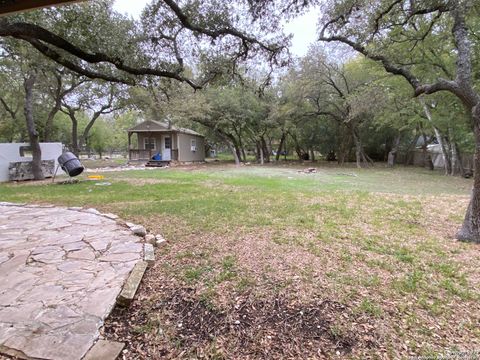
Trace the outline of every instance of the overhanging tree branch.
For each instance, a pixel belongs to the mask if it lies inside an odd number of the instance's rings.
[[[173,43],[174,57],[178,60],[176,64],[165,61],[160,62],[157,66],[153,67],[149,65],[141,66],[127,62],[126,58],[115,54],[111,55],[98,49],[90,51],[42,26],[28,22],[5,19],[0,19],[0,37],[10,37],[25,41],[29,43],[45,56],[74,72],[93,79],[100,79],[112,82],[134,85],[136,81],[135,76],[152,76],[172,79],[186,83],[195,90],[200,88],[205,84],[198,84],[182,74],[184,70],[183,59],[177,46],[177,38],[178,32],[172,36],[167,34],[160,37]],[[225,36],[230,36],[239,40],[239,45],[241,49],[234,60],[246,59],[255,44],[255,50],[267,53],[271,64],[277,61],[276,55],[284,49],[285,45],[272,42],[265,42],[260,39],[241,30],[232,25],[223,23],[213,26],[198,23],[193,19],[173,0],[162,0],[166,10],[172,12],[180,27],[179,31],[186,29],[198,35],[205,35],[213,40]],[[89,65],[101,65],[101,64],[110,66],[110,68],[101,69]]]
[[[202,88],[191,80],[180,75],[179,71],[174,72],[154,68],[144,67],[137,68],[125,64],[121,58],[115,57],[99,52],[92,53],[85,51],[59,36],[40,26],[33,24],[22,22],[11,23],[6,20],[0,20],[0,36],[6,37],[8,36],[23,40],[29,43],[45,56],[65,67],[77,73],[93,79],[100,79],[112,82],[134,85],[136,82],[132,79],[114,76],[104,73],[87,69],[69,60],[53,47],[60,49],[77,58],[91,64],[107,63],[112,65],[117,69],[129,74],[138,76],[145,75],[149,75],[174,79],[181,82],[185,82],[195,89]]]
[[[454,6],[448,2],[430,8],[418,9],[413,8],[408,11],[408,19],[417,15],[422,15],[439,12],[435,18],[436,21],[441,13],[451,12],[454,22],[452,31],[454,38],[456,47],[458,51],[457,60],[457,71],[455,80],[447,80],[439,77],[436,82],[429,84],[422,84],[418,78],[408,69],[400,65],[393,63],[388,57],[375,53],[370,50],[359,41],[355,41],[348,37],[336,34],[326,35],[330,26],[341,20],[345,22],[351,11],[341,16],[339,16],[327,22],[323,27],[320,34],[319,40],[327,42],[342,42],[371,60],[381,63],[386,71],[392,74],[401,76],[407,80],[414,90],[414,96],[417,97],[422,94],[431,94],[441,91],[448,91],[454,94],[461,99],[464,104],[469,107],[478,102],[478,96],[473,89],[471,85],[471,57],[468,36],[468,29],[465,22],[465,15],[468,5],[460,2]],[[398,2],[396,2],[379,15],[381,19],[389,13]],[[378,26],[379,22],[378,20],[375,25]]]
[[[45,45],[41,42],[36,39],[25,37],[18,37],[18,38],[26,41],[32,45],[36,49],[41,53],[52,60],[74,72],[89,78],[92,79],[99,79],[111,82],[128,84],[129,85],[135,85],[134,81],[129,79],[124,79],[84,68],[67,59],[58,52],[50,47]]]
[[[6,111],[8,112],[12,119],[16,119],[16,117],[18,110],[18,106],[16,110],[14,110],[11,108],[9,106],[6,102],[1,96],[0,98],[0,102],[3,106],[5,110]]]
[[[336,35],[329,36],[325,36],[326,27],[324,27],[321,32],[319,39],[320,41],[329,42],[341,42],[349,46],[366,57],[377,62],[381,62],[385,70],[390,73],[395,75],[399,75],[405,78],[414,89],[420,86],[420,81],[408,70],[402,67],[394,65],[387,57],[378,54],[374,54],[369,51],[361,44],[352,40],[348,39],[347,37]]]
[[[162,0],[175,14],[183,26],[188,29],[198,33],[206,35],[214,39],[226,35],[230,35],[242,40],[243,45],[245,46],[249,43],[258,45],[265,50],[272,52],[278,52],[282,47],[275,45],[269,45],[262,42],[257,39],[246,34],[232,27],[221,27],[214,30],[203,27],[196,24],[191,21],[191,20],[179,6],[175,1],[171,0]]]

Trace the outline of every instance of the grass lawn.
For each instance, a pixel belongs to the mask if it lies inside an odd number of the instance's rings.
[[[116,310],[106,324],[105,337],[127,342],[127,359],[193,358],[264,359],[294,358],[373,359],[409,358],[414,355],[441,355],[448,351],[480,349],[480,245],[455,241],[454,236],[466,209],[471,180],[448,177],[421,169],[404,168],[388,169],[379,167],[365,170],[323,166],[314,174],[301,173],[299,166],[233,166],[211,164],[192,167],[103,173],[111,186],[98,186],[90,180],[71,185],[34,184],[0,185],[0,201],[48,203],[92,207],[144,225],[154,233],[162,233],[169,244],[157,251],[157,262],[147,273],[135,302],[128,311]]]
[[[128,160],[124,158],[110,158],[106,159],[105,158],[101,159],[92,160],[88,159],[82,159],[81,161],[84,166],[88,168],[93,168],[112,167],[118,167],[126,165],[128,162]]]

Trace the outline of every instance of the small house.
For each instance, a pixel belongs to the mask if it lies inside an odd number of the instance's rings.
[[[147,120],[128,130],[129,161],[150,161],[152,160],[167,163],[174,161],[189,163],[190,162],[201,162],[205,161],[205,145],[204,136],[190,129],[176,127],[166,123],[152,120]],[[132,148],[132,134],[136,134],[138,141],[137,149]]]

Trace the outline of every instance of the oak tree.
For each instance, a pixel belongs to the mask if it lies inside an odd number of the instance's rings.
[[[416,97],[427,95],[442,91],[450,92],[461,101],[471,122],[476,141],[475,158],[475,168],[480,170],[480,94],[475,86],[476,78],[474,67],[480,41],[473,30],[478,28],[478,16],[480,9],[478,2],[467,0],[419,0],[415,1],[381,0],[367,2],[354,0],[334,1],[326,3],[320,40],[327,42],[342,42],[367,57],[382,64],[387,72],[403,77],[412,86]],[[475,171],[473,187],[469,206],[462,226],[457,235],[457,239],[480,242],[480,171]],[[454,63],[454,71],[450,74],[442,68],[444,62],[438,62],[434,64],[424,63],[421,56],[424,49],[421,44],[425,41],[436,41],[438,45],[450,50],[441,53]],[[436,67],[437,71],[430,76],[420,77],[418,68],[422,66]]]

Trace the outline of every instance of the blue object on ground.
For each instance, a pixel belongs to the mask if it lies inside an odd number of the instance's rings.
[[[160,161],[162,160],[162,157],[160,153],[155,154],[152,158],[153,160]]]

